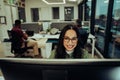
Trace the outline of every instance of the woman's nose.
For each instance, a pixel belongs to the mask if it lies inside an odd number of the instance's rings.
[[[70,44],[72,44],[72,40],[71,39],[67,42]]]

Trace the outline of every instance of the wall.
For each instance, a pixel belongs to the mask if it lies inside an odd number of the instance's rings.
[[[5,29],[6,25],[0,24],[0,41],[4,40],[3,39]],[[0,16],[5,16],[4,6],[3,1],[4,0],[0,0]]]
[[[78,2],[78,4],[82,2],[84,0],[77,0]]]
[[[1,42],[4,38],[8,38],[7,30],[11,29],[12,27],[13,22],[14,24],[14,20],[18,18],[17,9],[17,8],[18,7],[7,4],[4,4],[3,0],[0,0],[0,16],[5,16],[6,18],[7,24],[0,24],[0,40]]]
[[[78,17],[78,9],[77,4],[73,3],[58,5],[45,5],[47,4],[40,0],[34,0],[36,1],[32,0],[26,0],[25,4],[26,6],[25,5],[26,15],[26,21],[28,22],[32,22],[31,19],[31,13],[30,8],[39,8],[40,12],[39,10],[40,14],[39,12],[40,18],[40,20],[52,20],[52,7],[59,7],[60,11],[59,10],[60,14],[60,20],[64,20],[64,7],[73,6],[74,6],[74,19],[77,19]]]

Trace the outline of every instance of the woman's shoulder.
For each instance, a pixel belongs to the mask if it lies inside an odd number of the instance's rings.
[[[89,58],[87,59],[92,58],[92,54],[88,53],[89,52],[85,49],[82,49],[82,54],[83,52],[82,57],[82,58],[86,59]],[[55,57],[56,52],[57,51],[53,50],[52,49],[51,54],[49,58],[50,59],[54,59]]]
[[[54,59],[55,58],[56,50],[52,50],[51,53],[50,57],[48,58],[50,59]]]
[[[82,49],[83,55],[82,53],[82,58],[92,58],[92,54],[88,53],[89,52],[85,49]]]

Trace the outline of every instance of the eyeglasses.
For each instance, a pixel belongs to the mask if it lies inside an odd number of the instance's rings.
[[[65,42],[69,42],[71,40],[73,43],[77,42],[78,38],[76,37],[71,38],[67,37],[64,37],[64,40]]]

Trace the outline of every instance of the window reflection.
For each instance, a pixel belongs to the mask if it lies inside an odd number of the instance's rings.
[[[95,34],[97,38],[96,42],[96,46],[100,52],[104,55],[103,53],[104,51],[104,41],[105,37],[104,33],[105,35],[106,22],[107,14],[108,6],[108,2],[107,2],[104,0],[97,0],[96,3],[96,9],[95,22]]]
[[[120,5],[119,7],[120,3],[120,0],[116,0],[114,1],[113,12],[113,23],[112,30],[111,31],[115,34],[120,34]]]
[[[112,46],[112,52],[109,48],[109,53],[113,54],[111,56],[111,58],[120,58],[120,54],[119,56],[120,50],[120,37],[119,39],[120,31],[120,5],[119,7],[120,3],[120,0],[114,0],[113,8],[112,19],[113,17],[112,24],[111,33],[113,34],[112,43],[113,43]]]
[[[91,1],[87,0],[89,1],[86,3],[86,10],[85,17],[86,15],[86,20],[89,21],[91,16]]]

